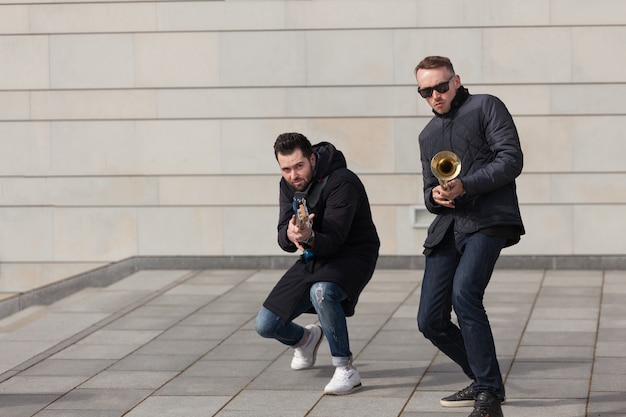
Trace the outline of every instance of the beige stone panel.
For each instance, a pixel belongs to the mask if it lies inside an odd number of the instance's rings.
[[[37,207],[0,207],[0,255],[3,262],[20,262],[36,260],[53,260],[55,240],[52,232],[54,215],[51,208]]]
[[[225,208],[223,212],[223,249],[225,255],[288,255],[288,253],[281,250],[277,243],[277,233],[278,209],[277,205],[262,207],[257,207],[252,211],[250,207],[240,207],[236,206]]]
[[[29,5],[5,5],[1,7],[0,20],[0,34],[18,34],[27,33],[29,30]]]
[[[621,168],[625,171],[618,173],[605,173],[601,172],[593,173],[583,173],[555,174],[551,175],[552,187],[552,201],[555,203],[586,204],[626,204],[626,171],[625,166]]]
[[[626,83],[618,84],[579,84],[553,85],[547,88],[550,92],[551,114],[587,115],[622,115],[626,113],[626,103],[622,98],[626,93]]]
[[[459,28],[425,28],[420,24],[417,28],[394,30],[394,72],[395,82],[409,85],[413,100],[418,100],[417,87],[414,71],[415,68],[424,57],[431,55],[441,55],[449,57],[453,64],[456,73],[460,75],[463,82],[475,83],[482,82],[482,30],[478,28],[465,27]],[[437,15],[441,15],[440,10],[440,2],[436,6],[438,11]],[[429,14],[430,25],[433,25],[432,16]],[[419,97],[420,102],[426,102]],[[452,12],[455,16],[456,12]]]
[[[152,205],[157,204],[158,179],[150,177],[99,177],[88,176],[84,177],[52,177],[44,178],[40,177],[0,178],[0,198],[3,205],[22,206],[52,205],[57,206],[119,206]]]
[[[521,238],[520,243],[503,251],[503,255],[574,255],[574,207],[570,205],[521,205],[520,208],[526,233]]]
[[[135,87],[158,87],[162,88],[175,87],[215,86],[219,84],[219,67],[220,63],[218,39],[220,35],[216,33],[151,33],[147,34],[135,34],[134,39],[134,45]],[[248,73],[254,72],[247,68]]]
[[[585,205],[580,204],[574,207],[574,255],[623,255],[626,251],[626,239],[623,238],[626,234],[626,216],[624,216],[626,209],[625,204]]]
[[[53,122],[51,132],[51,174],[58,175],[119,175],[142,174],[143,149],[141,141],[136,138],[135,129],[135,123],[131,121],[111,122],[98,122],[80,121],[78,122]]]
[[[413,96],[405,87],[397,86],[384,87],[380,86],[367,86],[365,87],[323,87],[291,88],[286,91],[287,99],[286,114],[291,117],[327,118],[334,117],[340,118],[357,117],[388,117],[415,116],[418,112],[426,114],[430,112],[427,107],[420,110]]]
[[[243,30],[278,29],[284,29],[285,0],[265,0],[263,1],[160,1],[155,3],[158,21],[158,30],[163,31],[194,31],[203,30],[220,31]]]
[[[132,32],[154,31],[156,27],[156,12],[153,2],[95,2],[94,3],[54,4],[33,4],[29,5],[30,23],[30,32],[47,34],[66,33]]]
[[[2,65],[0,65],[0,90],[5,89],[11,90],[18,89],[44,89],[50,87],[49,76],[50,65],[49,60],[49,41],[47,36],[0,36],[0,55],[2,58]]]
[[[524,166],[523,171],[527,173],[556,172],[566,172],[573,169],[575,148],[572,138],[575,134],[575,125],[570,117],[547,117],[533,116],[527,117],[519,116],[513,118],[517,127],[524,158]]]
[[[139,225],[138,230],[138,254],[144,256],[158,256],[195,255],[200,256],[223,255],[224,214],[224,208],[218,207],[161,207],[157,208],[138,208]]]
[[[157,114],[157,92],[153,90],[97,90],[81,91],[62,90],[58,91],[35,91],[30,93],[32,110],[31,116],[33,120],[68,120],[85,119],[89,120],[106,119],[138,119],[155,118]]]
[[[117,261],[137,254],[137,239],[138,231],[137,208],[99,208],[55,208],[54,213],[54,244],[55,260],[62,262],[73,261],[85,262],[102,261]]]
[[[279,88],[257,88],[223,89],[165,89],[157,91],[158,103],[158,118],[219,118],[284,117],[286,113],[285,89]]]
[[[278,31],[264,32],[242,31],[221,33],[219,43],[219,59],[215,58],[213,62],[219,64],[219,84],[223,86],[274,86],[305,85],[307,78],[307,74],[313,65],[307,59],[307,36],[304,32],[296,31]]]
[[[483,83],[535,83],[570,82],[572,78],[571,72],[572,60],[570,55],[571,47],[571,33],[569,28],[540,27],[542,28],[496,28],[483,30],[483,46],[482,61]]]
[[[142,145],[141,159],[142,173],[148,175],[217,174],[222,171],[220,122],[213,120],[165,120],[161,121],[136,121],[136,137]]]
[[[550,204],[553,200],[551,174],[521,173],[523,174],[516,179],[517,193],[520,204]]]
[[[421,181],[421,176],[416,175],[400,174],[386,175],[361,174],[360,177],[366,189],[370,203],[373,204],[406,205],[423,204],[422,191],[422,185],[417,181]]]
[[[414,27],[417,22],[417,3],[412,0],[387,0],[383,1],[369,0],[345,0],[341,1],[331,0],[318,0],[309,2],[295,1],[285,1],[287,27],[293,29],[355,28]]]
[[[310,128],[306,119],[281,119],[253,119],[221,120],[221,152],[222,172],[230,174],[269,174],[276,175],[276,185],[280,176],[280,171],[273,150],[274,142],[279,135],[286,132],[298,132],[304,134],[313,144],[322,140],[315,131]]]
[[[394,127],[392,120],[388,118],[354,118],[348,119],[335,118],[331,119],[314,119],[308,122],[311,134],[318,141],[327,141],[332,143],[343,152],[349,168],[358,173],[387,172],[394,172],[395,168]]]
[[[622,10],[622,25],[605,27],[578,27],[572,29],[572,82],[618,82],[623,83],[626,79],[623,69],[626,64],[626,56],[623,52],[626,44],[626,26],[624,26],[626,10]]]
[[[30,117],[30,93],[26,91],[0,91],[0,120],[7,120],[11,121],[18,120],[28,120]]]
[[[104,263],[76,263],[72,262],[64,263],[35,262],[19,263],[12,263],[2,262],[0,265],[0,292],[13,292],[18,293],[25,292],[58,282],[70,277],[86,272],[90,271],[105,265]]]
[[[11,175],[42,175],[48,173],[50,162],[50,124],[47,122],[5,122],[0,124],[0,175],[4,176]]]
[[[626,118],[623,114],[614,116],[583,116],[571,118],[572,132],[571,139],[574,152],[574,163],[573,170],[577,172],[626,172],[626,166],[623,161],[626,154],[626,142],[624,138],[624,132],[626,125]]]
[[[421,175],[422,169],[420,155],[419,142],[418,138],[419,134],[430,120],[430,117],[413,117],[411,118],[400,118],[394,119],[395,163],[395,172],[402,173],[417,173]],[[423,181],[420,176],[419,181]]]
[[[432,0],[418,0],[418,18],[417,27],[424,27],[434,26],[447,27],[472,26],[513,26],[546,25],[550,23],[550,3],[542,0],[532,0],[521,2],[515,2],[496,0],[464,0],[460,1],[450,0],[433,2]]]
[[[626,3],[621,0],[604,0],[601,2],[591,2],[584,0],[551,0],[549,3],[551,7],[550,16],[550,22],[554,25],[623,25],[626,12]]]
[[[389,207],[381,206],[373,206],[373,213],[374,219],[379,235],[387,234],[391,232],[395,231],[395,238],[397,243],[395,249],[385,247],[381,254],[394,255],[411,255],[409,256],[421,255],[423,251],[423,244],[427,236],[427,227],[435,216],[431,214],[424,216],[428,221],[426,227],[415,227],[415,212],[416,208],[423,208],[422,204],[417,205],[398,205]],[[386,226],[388,230],[382,231],[379,222],[384,222],[380,213],[381,208],[386,213],[390,209],[395,211],[395,224]],[[385,223],[380,223],[381,226]],[[383,248],[381,243],[381,250]]]
[[[394,80],[394,40],[393,31],[369,30],[353,30],[349,31],[315,31],[307,32],[306,50],[307,80],[307,85],[371,85],[392,84]]]
[[[274,175],[248,175],[226,176],[183,176],[163,177],[159,178],[159,201],[161,205],[212,205],[217,206],[238,205],[249,206],[278,204],[278,188],[280,173]]]
[[[378,233],[381,244],[379,251],[379,255],[391,254],[391,253],[395,254],[398,250],[399,240],[397,234],[397,225],[398,221],[396,208],[392,206],[381,206],[371,205],[372,217]]]
[[[133,36],[129,34],[83,34],[79,35],[51,35],[50,40],[50,84],[52,88],[128,88],[134,86],[133,52]]]

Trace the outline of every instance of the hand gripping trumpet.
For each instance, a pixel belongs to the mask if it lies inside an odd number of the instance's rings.
[[[431,171],[438,180],[443,189],[447,191],[448,187],[447,183],[455,178],[459,175],[461,168],[461,160],[454,152],[448,151],[440,151],[431,160]]]

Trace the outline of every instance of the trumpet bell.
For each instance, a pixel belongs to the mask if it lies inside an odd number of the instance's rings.
[[[442,185],[455,178],[459,175],[461,168],[461,160],[454,152],[448,151],[441,151],[434,156],[431,160],[431,171],[435,177],[439,180]]]

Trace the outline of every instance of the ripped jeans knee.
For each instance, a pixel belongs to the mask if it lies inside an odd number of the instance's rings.
[[[316,310],[326,304],[335,304],[340,303],[348,297],[340,286],[331,282],[317,282],[312,285],[310,291],[310,298],[312,303]]]

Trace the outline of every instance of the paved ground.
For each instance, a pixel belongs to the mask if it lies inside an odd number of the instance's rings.
[[[322,344],[316,368],[306,371],[290,371],[291,350],[274,341],[259,338],[253,330],[252,321],[262,301],[282,271],[266,270],[205,270],[197,271],[141,271],[110,286],[86,289],[48,306],[32,307],[0,321],[0,416],[5,417],[148,417],[329,417],[374,416],[429,417],[470,415],[470,408],[442,409],[437,400],[469,383],[459,370],[429,344],[415,329],[421,270],[378,270],[361,298],[355,317],[349,319],[353,353],[364,384],[360,392],[342,397],[323,396],[321,392],[333,373],[327,343]],[[506,417],[614,417],[626,414],[626,271],[497,270],[486,298],[509,397],[503,409]],[[315,316],[307,315],[300,322],[306,324]]]

